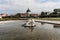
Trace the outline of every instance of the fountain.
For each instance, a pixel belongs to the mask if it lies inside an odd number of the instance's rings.
[[[30,19],[22,26],[32,27],[36,26],[35,23],[34,19]],[[29,8],[28,8],[26,12],[27,16],[28,19],[30,13],[31,12]]]
[[[36,26],[35,23],[34,19],[30,19],[22,26],[28,27],[32,27]]]

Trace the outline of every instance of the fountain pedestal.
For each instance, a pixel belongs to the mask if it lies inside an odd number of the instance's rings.
[[[28,22],[27,22],[23,25],[26,27],[32,27],[36,26],[35,23],[36,22],[32,19],[29,19]]]

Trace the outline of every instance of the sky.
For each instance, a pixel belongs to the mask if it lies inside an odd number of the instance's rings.
[[[29,8],[30,9],[32,13],[41,13],[39,12],[43,11],[47,12],[45,11],[52,12],[54,8],[55,9],[58,8],[56,9],[60,8],[60,0],[0,0],[0,13],[6,13],[13,14],[17,13],[21,12],[19,13],[26,12],[27,9]]]

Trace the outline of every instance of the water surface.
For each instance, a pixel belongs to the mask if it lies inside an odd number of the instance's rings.
[[[44,23],[44,24],[36,22],[35,25],[36,23],[36,27],[24,27],[21,25],[25,23],[26,22],[21,20],[19,21],[12,22],[1,24],[0,25],[0,40],[60,40],[60,28],[56,28],[52,27],[55,25],[51,24],[48,24]]]

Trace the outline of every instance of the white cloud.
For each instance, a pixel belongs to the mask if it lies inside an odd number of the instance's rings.
[[[38,2],[35,0],[10,0],[12,1],[7,0],[7,2],[11,2],[7,5],[8,4],[0,4],[0,10],[3,10],[1,9],[6,10],[20,10],[20,12],[25,12],[27,8],[29,8],[33,11],[31,12],[35,12],[48,11],[52,11],[52,9],[56,8],[60,8],[60,2],[54,3],[56,2],[43,2],[45,3]]]

